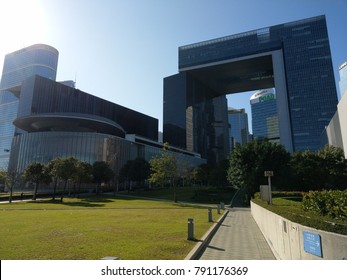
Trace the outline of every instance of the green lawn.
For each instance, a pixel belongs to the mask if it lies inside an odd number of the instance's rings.
[[[188,206],[181,206],[175,203],[135,199],[114,198],[110,196],[100,196],[87,198],[65,198],[63,204],[51,200],[14,203],[10,204],[0,204],[0,235],[2,236],[0,246],[0,259],[45,259],[88,260],[99,259],[106,256],[117,256],[124,260],[132,260],[145,259],[149,260],[162,259],[183,259],[195,245],[197,242],[187,240],[187,218],[195,218],[195,237],[199,239],[213,224],[207,222],[207,209]],[[214,209],[213,213],[214,221],[220,217]]]
[[[223,201],[226,205],[230,204],[230,203],[236,191],[237,190],[229,187],[204,187],[176,187],[176,197],[178,201],[191,202],[197,203],[218,204]],[[163,188],[159,189],[152,189],[143,191],[139,191],[131,192],[128,194],[144,197],[153,197],[157,198],[173,200],[174,194],[173,188]]]

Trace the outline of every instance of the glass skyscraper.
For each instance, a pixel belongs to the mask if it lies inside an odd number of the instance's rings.
[[[250,100],[252,116],[252,123],[253,135],[254,139],[268,139],[269,141],[279,143],[280,141],[279,132],[279,128],[277,112],[276,103],[276,97],[275,93],[273,89],[266,89],[255,92],[251,97]]]
[[[242,145],[249,142],[250,140],[249,130],[248,123],[248,115],[245,111],[245,109],[242,109],[228,108],[229,133],[230,141],[230,145],[231,151],[237,145]]]
[[[42,44],[37,44],[19,50],[6,55],[4,60],[3,69],[0,86],[0,168],[7,168],[11,150],[11,144],[13,137],[15,134],[15,128],[13,124],[14,119],[17,117],[19,94],[20,96],[22,82],[27,78],[37,74],[55,81],[56,77],[58,58],[58,51],[54,48],[50,46]]]
[[[216,152],[223,153],[223,148],[210,141],[211,137],[215,132],[212,127],[193,116],[197,106],[207,108],[202,104],[212,99],[229,94],[269,88],[276,88],[276,102],[279,127],[280,141],[288,151],[307,150],[315,151],[321,148],[321,134],[335,112],[338,101],[325,15],[315,17],[268,27],[179,47],[178,67],[179,73],[164,79],[163,133],[165,141],[199,153],[213,162],[210,154]],[[213,106],[204,111],[205,119],[209,119],[218,108]],[[223,137],[229,138],[226,133]]]

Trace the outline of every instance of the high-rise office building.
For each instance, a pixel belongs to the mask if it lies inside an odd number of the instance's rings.
[[[341,97],[345,94],[347,93],[347,62],[346,60],[339,68],[339,77],[340,75],[339,85]]]
[[[248,121],[248,115],[243,107],[243,109],[237,109],[229,107],[228,110],[229,133],[230,141],[230,148],[231,150],[237,146],[238,145],[242,145],[249,142],[250,140]]]
[[[266,89],[255,92],[251,97],[250,100],[252,116],[252,127],[253,135],[254,139],[267,139],[271,141],[271,142],[280,143],[279,127],[277,111],[276,104],[276,97],[274,89]]]
[[[15,129],[13,122],[17,115],[19,95],[20,95],[22,82],[27,78],[37,74],[55,81],[56,77],[58,58],[58,51],[54,48],[50,46],[42,44],[36,44],[6,55],[4,60],[3,69],[0,86],[0,168],[7,168],[11,150],[11,144],[13,137],[15,134]]]
[[[216,134],[212,126],[193,116],[199,116],[197,111],[207,101],[220,96],[260,89],[275,88],[280,138],[281,143],[291,152],[299,150],[318,150],[321,146],[321,133],[336,111],[337,101],[337,95],[325,16],[315,17],[268,27],[233,35],[179,47],[179,73],[169,77],[164,78],[164,92],[163,125],[164,141],[192,150],[213,161],[209,155],[223,149],[215,149],[215,144],[209,141],[211,135]],[[209,119],[218,108],[210,107],[204,113],[205,119]]]

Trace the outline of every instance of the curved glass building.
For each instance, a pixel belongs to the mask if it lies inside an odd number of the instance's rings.
[[[10,168],[20,173],[24,171],[26,166],[33,162],[39,162],[46,163],[55,158],[72,156],[82,161],[92,164],[97,161],[103,161],[108,162],[117,175],[126,162],[141,157],[148,161],[155,155],[161,154],[162,144],[158,143],[158,120],[154,118],[76,89],[40,76],[32,76],[22,83],[17,116],[13,124],[23,132],[14,137],[11,149]],[[171,151],[177,157],[180,162],[188,162],[188,166],[195,166],[205,162],[199,155],[171,147]]]
[[[0,168],[7,168],[11,149],[11,143],[12,139],[15,134],[15,128],[12,123],[17,115],[18,105],[22,82],[26,79],[34,75],[40,75],[55,81],[56,77],[59,52],[54,48],[44,44],[36,44],[5,55],[0,86]]]

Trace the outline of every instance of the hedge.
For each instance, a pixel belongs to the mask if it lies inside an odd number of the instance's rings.
[[[311,191],[303,197],[303,209],[306,211],[313,211],[319,214],[324,216],[326,215],[332,218],[340,220],[347,220],[347,190],[342,191],[338,190],[323,190],[321,191]]]

